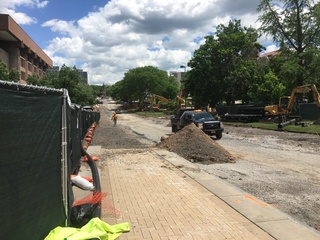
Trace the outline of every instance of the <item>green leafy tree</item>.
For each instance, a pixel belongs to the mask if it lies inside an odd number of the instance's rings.
[[[96,103],[96,96],[99,94],[96,88],[89,85],[83,83],[82,78],[78,71],[75,67],[71,68],[65,65],[60,68],[60,71],[53,71],[51,70],[47,71],[46,76],[41,80],[41,84],[46,85],[44,86],[60,89],[64,88],[68,90],[68,93],[72,103],[75,103],[81,105],[91,105]]]
[[[59,73],[58,78],[53,79],[54,81],[53,83],[54,87],[59,88],[64,88],[68,89],[69,93],[69,94],[73,92],[72,91],[82,80],[82,78],[78,71],[75,67],[71,68],[66,66],[67,65],[63,65],[60,70]]]
[[[0,60],[0,80],[10,81],[13,82],[19,82],[20,78],[20,74],[18,70],[14,68],[9,71],[8,72],[7,66],[4,62]]]
[[[45,85],[45,81],[39,76],[35,74],[32,74],[34,75],[28,77],[27,82],[29,84],[34,85],[41,86]]]
[[[119,81],[118,81],[109,88],[108,95],[112,97],[114,99],[125,101],[127,101],[129,98],[129,94],[126,93],[124,88],[123,87],[123,80]]]
[[[209,105],[214,106],[218,103],[224,101],[228,103],[233,103],[237,100],[249,101],[248,93],[251,85],[255,78],[256,58],[263,47],[257,43],[258,34],[256,30],[252,28],[241,27],[241,20],[229,21],[228,26],[220,25],[217,28],[216,36],[206,36],[205,44],[201,45],[199,49],[195,51],[194,56],[188,64],[191,69],[186,76],[186,91],[191,94],[197,106]]]
[[[170,84],[176,87],[177,88],[179,88],[179,81],[176,77],[172,76],[169,76],[168,80]]]
[[[224,79],[223,78],[222,73],[222,68],[220,68],[219,43],[213,36],[207,36],[204,44],[200,46],[200,48],[195,51],[193,58],[189,61],[188,65],[192,69],[186,73],[184,85],[186,91],[185,95],[190,93],[197,105],[207,105],[208,103],[215,104],[223,100],[224,96],[225,89],[222,85],[220,80]]]
[[[57,77],[55,74],[52,74],[53,78],[49,79],[52,86],[55,88],[59,89],[64,88],[68,90],[69,96],[72,102],[74,103],[81,104],[77,102],[79,99],[78,95],[80,91],[79,90],[78,85],[80,85],[82,78],[78,71],[75,67],[71,68],[66,66],[67,65],[63,65],[60,70]]]
[[[102,90],[104,86],[103,84],[102,86],[96,85],[90,85],[91,89],[92,87],[93,93],[95,96],[102,96],[103,91]]]
[[[57,71],[53,71],[50,69],[48,70],[47,70],[45,75],[44,76],[43,78],[42,76],[42,82],[44,83],[43,85],[48,87],[55,88],[60,88],[55,86],[56,85],[57,85],[58,80],[59,76],[59,72]]]
[[[258,17],[261,22],[260,32],[272,36],[274,41],[280,43],[280,53],[286,58],[286,62],[291,64],[284,65],[282,68],[282,76],[284,77],[288,76],[288,71],[290,79],[286,78],[286,82],[291,81],[293,86],[302,85],[314,78],[311,70],[308,66],[314,62],[316,56],[314,52],[318,52],[319,39],[320,35],[320,8],[319,3],[315,4],[313,0],[281,0],[277,1],[265,0],[261,0],[257,10],[262,14]]]
[[[140,67],[130,70],[126,73],[124,78],[121,84],[121,92],[122,97],[126,96],[128,99],[137,100],[142,104],[148,96],[152,94],[162,95],[169,83],[168,80],[168,76],[166,71],[160,70],[158,68],[151,66],[146,66],[144,67]]]
[[[100,95],[101,91],[101,86],[91,86],[83,83],[82,78],[78,71],[75,67],[71,68],[63,65],[58,72],[50,70],[47,71],[44,77],[39,77],[38,75],[34,74],[28,77],[27,82],[29,84],[54,88],[59,89],[63,88],[67,89],[71,100],[71,102],[82,105],[92,105],[96,103],[96,96]],[[5,64],[0,60],[0,79],[3,80],[15,81],[16,82],[20,80],[19,72],[15,69],[8,71]]]
[[[9,81],[18,82],[20,81],[20,73],[17,69],[13,68],[14,69],[10,69],[9,73],[8,78]]]
[[[86,84],[81,83],[77,85],[72,89],[72,99],[70,95],[70,97],[72,102],[76,103],[83,106],[88,105],[92,105],[96,103],[95,98],[94,89],[90,86]]]
[[[305,82],[306,84],[310,84],[314,83],[319,85],[320,83],[319,73],[320,71],[320,52],[318,48],[310,48],[306,50],[305,49],[304,58],[305,60],[308,64],[305,65],[303,71],[304,69],[305,77]]]
[[[168,78],[168,82],[166,87],[162,94],[162,96],[168,99],[175,99],[179,92],[179,82],[177,78],[172,76],[169,76]]]
[[[175,99],[175,98],[178,94],[179,93],[179,89],[178,86],[169,83],[166,88],[162,94],[162,96],[168,99]]]
[[[250,94],[253,100],[257,102],[261,101],[265,103],[272,103],[277,104],[280,97],[283,96],[286,92],[286,87],[282,84],[274,73],[270,70],[269,71],[269,72],[263,75],[263,77],[262,81],[253,85],[252,87],[255,91],[250,91]]]
[[[0,59],[0,80],[8,80],[8,74],[9,76],[8,70],[6,64],[2,61]]]

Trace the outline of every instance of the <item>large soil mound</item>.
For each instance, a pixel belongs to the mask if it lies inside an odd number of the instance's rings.
[[[235,162],[234,157],[226,150],[219,145],[216,141],[212,139],[207,135],[200,129],[193,124],[190,124],[181,130],[165,139],[156,145],[161,148],[163,148],[176,153],[192,162],[197,162],[205,164],[222,163],[226,163]]]

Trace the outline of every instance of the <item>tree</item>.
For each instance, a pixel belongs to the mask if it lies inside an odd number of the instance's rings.
[[[277,1],[265,0],[261,0],[257,10],[262,13],[258,18],[261,22],[261,26],[259,30],[263,33],[272,36],[274,41],[281,44],[280,53],[286,57],[286,60],[294,64],[295,70],[291,68],[290,72],[295,74],[294,78],[289,81],[292,81],[294,86],[301,85],[311,80],[313,75],[309,66],[315,59],[314,51],[318,52],[318,48],[320,36],[320,7],[319,3],[315,5],[313,0],[281,0]],[[284,72],[287,68],[283,68]]]
[[[33,85],[43,86],[45,85],[45,81],[42,80],[44,79],[39,76],[35,74],[32,74],[32,76],[29,76],[27,79],[27,83]]]
[[[277,104],[279,100],[279,98],[285,94],[286,93],[286,89],[285,87],[279,80],[271,70],[269,70],[269,72],[263,75],[263,78],[261,82],[255,84],[251,87],[255,90],[254,91],[250,91],[250,94],[253,100],[259,102],[257,101],[261,101],[265,103],[273,103]]]
[[[59,76],[59,72],[57,71],[53,71],[50,69],[49,69],[45,72],[47,73],[43,76],[41,81],[42,81],[44,86],[45,86],[53,88],[57,88],[54,86],[57,85],[58,80]]]
[[[95,97],[93,87],[86,84],[81,83],[77,85],[71,90],[72,92],[72,97],[70,96],[71,101],[74,103],[76,103],[83,106],[86,105],[91,105],[95,104]]]
[[[78,101],[80,100],[79,96],[78,96],[81,91],[78,86],[81,82],[82,81],[82,77],[81,76],[76,68],[76,67],[71,68],[66,66],[67,65],[63,65],[60,69],[60,70],[57,74],[53,73],[52,72],[49,76],[53,77],[48,79],[50,83],[48,84],[55,88],[59,89],[64,88],[68,90],[68,93],[71,100],[74,103],[80,104]],[[81,86],[80,89],[84,89]]]
[[[103,84],[102,86],[96,85],[90,85],[90,86],[92,90],[94,95],[97,96],[103,96],[103,91],[105,91],[105,85]]]
[[[240,100],[249,101],[248,92],[251,84],[255,79],[255,65],[258,54],[263,47],[257,43],[258,34],[256,30],[252,28],[241,27],[241,20],[229,21],[229,26],[219,25],[215,36],[209,36],[205,37],[205,44],[201,45],[199,49],[195,51],[194,56],[187,65],[192,68],[186,75],[186,91],[191,94],[197,105],[203,106],[209,104],[213,106],[220,102],[225,101],[229,103],[239,99]]]
[[[114,99],[125,101],[127,101],[130,97],[129,98],[129,93],[127,94],[123,86],[123,80],[119,81],[116,82],[116,83],[111,86],[110,86],[108,94],[110,96]]]
[[[168,84],[166,88],[162,94],[162,96],[168,99],[175,99],[175,98],[178,94],[179,93],[179,89],[176,85],[170,84]]]
[[[64,88],[68,89],[70,95],[71,93],[72,95],[72,90],[82,81],[82,77],[81,76],[76,68],[76,67],[71,68],[66,66],[67,65],[63,65],[60,69],[59,73],[58,74],[58,78],[54,78],[52,83],[55,88]]]
[[[8,80],[8,72],[6,64],[2,61],[0,59],[0,80]]]
[[[101,86],[92,86],[82,83],[82,78],[78,71],[75,67],[71,68],[63,65],[60,71],[56,72],[49,69],[46,73],[44,77],[39,77],[38,75],[34,74],[28,77],[27,82],[29,84],[54,88],[59,89],[64,88],[68,90],[69,96],[72,102],[81,105],[92,105],[96,103],[96,98],[101,92]],[[6,64],[0,61],[0,80],[7,80],[16,82],[20,80],[20,75],[18,70],[12,69],[8,72]]]
[[[219,61],[218,55],[219,44],[217,40],[212,36],[208,36],[204,39],[206,39],[205,44],[201,45],[200,48],[195,51],[193,58],[189,61],[188,65],[191,69],[186,75],[184,84],[185,86],[186,96],[189,92],[192,96],[194,101],[199,105],[206,105],[211,102],[216,103],[223,100],[224,96],[224,91],[222,87],[215,87],[219,85],[220,74]]]
[[[7,66],[4,62],[0,60],[0,80],[4,80],[14,82],[19,82],[20,78],[20,74],[18,70],[14,68],[9,71],[8,72]]]
[[[162,95],[166,89],[169,83],[168,78],[167,72],[164,71],[152,66],[147,66],[143,67],[139,67],[134,69],[129,70],[125,75],[124,79],[122,80],[121,87],[121,96],[127,96],[127,99],[138,100],[141,104],[149,96],[152,94]]]
[[[47,71],[46,75],[40,82],[45,86],[59,89],[64,88],[68,90],[68,93],[72,103],[75,103],[81,105],[91,105],[95,103],[96,96],[100,93],[95,88],[83,83],[82,82],[82,78],[78,71],[75,67],[71,68],[65,65],[63,65],[58,72],[51,70]]]
[[[9,72],[8,79],[9,81],[18,82],[20,81],[20,73],[17,69],[13,68],[12,69],[11,68]]]

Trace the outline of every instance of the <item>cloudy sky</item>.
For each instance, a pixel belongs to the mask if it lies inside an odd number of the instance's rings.
[[[215,27],[220,24],[227,24],[232,19],[241,19],[242,26],[250,26],[258,28],[259,24],[256,20],[259,13],[255,10],[261,0],[127,0],[15,0],[0,0],[0,13],[9,14],[40,47],[45,51],[57,66],[64,64],[70,67],[74,66],[88,72],[89,84],[112,84],[122,79],[129,69],[150,65],[166,71],[185,71],[179,67],[185,65],[191,58],[193,53],[203,42],[203,37],[215,33]],[[270,52],[277,47],[265,38],[261,38],[260,41]]]

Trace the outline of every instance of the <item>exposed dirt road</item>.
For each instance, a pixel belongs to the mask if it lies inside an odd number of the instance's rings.
[[[320,136],[307,134],[298,134],[238,127],[225,126],[225,131],[222,139],[216,142],[231,153],[236,159],[235,163],[214,164],[208,165],[197,163],[193,163],[195,167],[217,176],[245,191],[270,204],[294,218],[316,229],[320,230],[320,157],[319,153],[320,149]],[[171,134],[170,119],[161,119],[143,118],[133,114],[122,113],[119,118],[117,127],[111,127],[111,121],[108,130],[114,136],[106,142],[103,142],[110,148],[120,148],[124,144],[127,149],[130,144],[136,148],[147,148],[160,141],[161,137],[169,137]],[[111,110],[117,107],[110,102],[102,107],[101,113],[111,116]],[[191,144],[196,139],[192,139],[189,144]],[[124,137],[123,132],[126,133]]]
[[[320,224],[319,213],[320,215],[320,191],[319,187],[320,179],[320,154],[319,156],[320,137],[316,135],[287,133],[285,132],[269,131],[249,128],[226,127],[226,131],[230,134],[225,134],[224,139],[218,143],[235,156],[237,156],[237,160],[235,164],[228,164],[209,166],[202,166],[201,168],[212,174],[218,176],[270,204],[293,217],[319,230]]]

